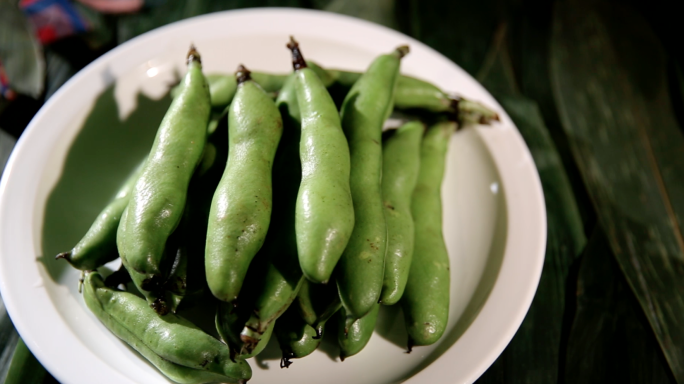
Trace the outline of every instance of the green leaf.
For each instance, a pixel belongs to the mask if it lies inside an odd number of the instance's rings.
[[[122,15],[118,22],[118,42],[122,43],[136,36],[161,26],[190,17],[208,13],[240,8],[274,6],[281,7],[303,7],[309,2],[305,0],[183,0],[166,0],[158,4],[131,15]]]
[[[575,318],[568,343],[565,371],[565,383],[673,383],[674,379],[670,375],[670,371],[638,302],[629,288],[616,262],[603,229],[599,227],[594,232],[584,253],[579,271],[577,287],[577,306]]]
[[[88,32],[81,35],[81,37],[88,45],[91,49],[96,50],[101,49],[112,42],[114,38],[114,32],[113,23],[109,23],[109,19],[106,15],[95,10],[78,2],[73,2],[72,4],[77,10],[80,16],[83,17],[91,28]]]
[[[16,139],[15,139],[4,131],[4,130],[0,129],[0,177],[8,160],[13,148],[16,143]]]
[[[46,375],[46,371],[26,346],[22,339],[19,339],[14,352],[7,376],[4,382],[6,384],[42,384]]]
[[[378,0],[374,1],[362,0],[332,0],[327,2],[321,9],[328,11],[352,16],[363,19],[393,28],[397,28],[397,24],[394,13],[395,0]],[[323,3],[321,0],[317,3]]]
[[[77,72],[77,69],[63,56],[49,48],[45,52],[45,58],[47,66],[45,100],[47,100],[67,81]]]
[[[554,99],[550,81],[549,68],[549,55],[553,16],[553,1],[532,1],[526,0],[507,2],[506,25],[507,45],[510,51],[510,60],[520,91],[524,96],[533,100],[537,103],[549,133],[558,151],[572,188],[585,228],[590,231],[595,225],[596,217],[591,201],[584,187],[582,179],[569,147],[567,137],[562,127]]]
[[[395,10],[401,31],[423,42],[446,56],[471,74],[475,74],[481,66],[488,51],[489,45],[498,23],[497,0],[461,1],[421,0],[398,0],[395,6]]]
[[[578,0],[561,2],[557,7],[551,53],[551,71],[554,94],[573,153],[615,257],[648,320],[677,381],[684,383],[684,284],[684,240],[681,229],[684,210],[684,139],[672,111],[665,78],[667,61],[662,46],[642,18],[617,3],[604,4]]]
[[[546,253],[542,274],[534,300],[521,326],[508,346],[490,369],[479,379],[480,383],[498,383],[512,381],[519,383],[550,383],[557,382],[562,349],[563,321],[566,310],[566,282],[572,266],[585,246],[584,226],[569,182],[559,155],[545,125],[537,104],[519,94],[505,39],[505,28],[500,28],[497,32],[492,49],[477,77],[497,98],[516,125],[532,154],[544,189],[548,229]]]
[[[34,37],[33,33],[24,16],[18,8],[16,1],[6,0],[0,0],[0,58],[4,67],[11,86],[15,91],[37,98],[42,94],[45,69],[45,65],[43,61],[41,47]]]

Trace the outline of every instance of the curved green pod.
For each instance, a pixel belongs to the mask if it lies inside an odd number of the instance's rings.
[[[417,183],[412,196],[411,207],[415,230],[415,241],[413,257],[404,294],[400,302],[402,306],[409,338],[409,349],[414,345],[431,345],[440,338],[447,326],[450,298],[450,282],[449,259],[442,231],[442,213],[441,186],[444,175],[446,156],[450,139],[457,126],[454,122],[445,121],[436,124],[428,128],[421,145],[421,153],[420,166]]]
[[[434,112],[442,112],[452,110],[452,99],[438,87],[433,84],[426,81],[409,76],[399,76],[394,100],[396,109],[422,109]]]
[[[354,210],[349,186],[350,164],[348,143],[342,130],[339,114],[335,105],[324,85],[312,69],[307,68],[297,43],[293,40],[288,45],[292,52],[296,83],[296,93],[301,119],[300,157],[302,168],[302,177],[296,203],[295,224],[297,246],[300,266],[305,277],[313,282],[320,283],[328,281],[348,241],[354,226]]]
[[[498,114],[480,103],[448,94],[432,83],[418,78],[402,74],[398,79],[395,92],[394,107],[401,110],[422,110],[435,113],[452,113],[463,124],[488,124],[492,121],[499,121]],[[363,73],[336,69],[326,69],[312,61],[307,61],[307,66],[314,71],[329,92],[336,104],[340,106],[346,95],[357,80],[361,77]],[[213,109],[220,110],[228,106],[234,95],[237,85],[233,76],[225,74],[211,74],[206,76],[210,89]],[[268,92],[278,92],[284,84],[288,75],[264,73],[254,73],[253,78]],[[181,84],[172,89],[171,93],[174,98],[181,90]]]
[[[188,197],[183,216],[176,230],[170,237],[167,246],[168,251],[173,253],[173,260],[169,276],[162,286],[164,298],[171,312],[175,313],[182,300],[186,297],[197,298],[205,291],[206,281],[204,258],[209,212],[213,194],[220,180],[227,157],[227,132],[223,130],[210,135],[206,144],[202,160],[191,180],[188,190]]]
[[[242,65],[236,74],[239,83],[237,92],[230,106],[229,119],[229,142],[228,159],[224,173],[213,197],[207,231],[205,258],[205,267],[208,286],[215,297],[223,301],[232,302],[236,300],[240,292],[251,261],[263,244],[269,227],[272,204],[272,182],[271,178],[273,161],[283,129],[281,116],[273,101],[260,86],[250,80],[248,71]]]
[[[385,271],[380,302],[385,305],[391,305],[397,303],[403,294],[410,268],[414,245],[414,226],[411,211],[411,199],[417,180],[420,161],[420,150],[424,127],[422,123],[415,121],[405,124],[393,132],[389,132],[387,139],[383,141],[383,166],[382,183],[383,205],[388,231],[387,250],[385,258]]]
[[[245,327],[248,322],[255,322],[256,315],[250,311],[250,307],[235,307],[231,303],[219,302],[215,318],[215,326],[222,340],[230,347],[232,359],[244,359],[255,356],[263,350],[268,343],[274,328],[275,320],[267,324],[263,331]]]
[[[338,293],[336,284],[332,283],[324,285],[311,283],[307,280],[302,285],[297,296],[296,305],[299,311],[299,315],[305,322],[316,330],[319,338],[322,333],[322,326],[333,314],[337,312],[342,305]]]
[[[206,289],[206,280],[204,258],[209,212],[214,191],[220,180],[227,157],[227,132],[223,130],[210,136],[205,148],[205,154],[192,179],[188,191],[188,198],[183,217],[179,226],[169,239],[178,238],[175,242],[168,241],[167,246],[176,251],[171,273],[163,287],[168,291],[167,296],[171,301],[170,310],[174,313],[183,298],[187,297],[192,299],[200,297]]]
[[[122,261],[131,274],[139,274],[140,278],[132,278],[141,292],[157,290],[164,281],[168,273],[164,261],[167,240],[180,221],[185,207],[188,185],[196,167],[201,159],[207,135],[207,125],[210,111],[209,96],[198,53],[193,48],[188,55],[188,71],[184,79],[185,85],[178,97],[173,100],[157,132],[153,146],[141,173],[131,193],[129,204],[124,211],[117,231],[117,245]]]
[[[380,304],[375,304],[369,312],[364,317],[357,319],[350,324],[346,321],[349,317],[343,307],[338,313],[338,343],[340,347],[340,359],[343,361],[348,357],[352,356],[360,352],[367,344],[373,333],[378,316]]]
[[[341,300],[349,317],[355,319],[363,317],[378,301],[382,289],[387,236],[387,228],[383,206],[381,185],[382,171],[382,126],[392,110],[394,90],[398,78],[401,59],[408,51],[408,47],[403,46],[388,54],[382,55],[375,59],[366,72],[356,82],[345,98],[341,111],[342,126],[349,143],[351,163],[350,185],[354,209],[355,223],[351,237],[336,269],[336,279]]]
[[[295,89],[295,79],[292,75],[283,88],[276,101],[276,105],[280,111],[283,118],[283,134],[275,157],[273,171],[273,207],[270,226],[264,245],[252,263],[248,272],[248,281],[245,286],[247,299],[240,301],[239,306],[249,306],[255,315],[245,324],[246,328],[262,332],[287,309],[296,297],[302,282],[305,280],[299,266],[295,228],[295,217],[296,201],[301,178],[301,164],[299,158],[300,121]]]
[[[280,368],[287,368],[293,363],[289,359],[305,357],[314,352],[319,346],[322,340],[321,338],[324,322],[320,326],[320,332],[315,329],[300,317],[297,311],[293,309],[287,311],[278,321],[275,331],[282,354]]]
[[[178,383],[195,384],[213,382],[244,382],[251,378],[251,369],[245,361],[233,362],[230,358],[230,353],[227,346],[201,330],[185,319],[170,314],[162,318],[147,306],[146,302],[133,294],[115,290],[105,287],[101,276],[95,272],[87,274],[84,284],[84,299],[88,307],[111,332],[135,349],[170,379]]]
[[[229,74],[213,73],[205,76],[209,89],[212,109],[222,110],[230,104],[237,90],[237,82],[233,74]],[[278,92],[283,87],[288,75],[286,74],[274,74],[259,72],[251,72],[252,79],[264,89],[268,93]],[[180,93],[184,86],[184,83],[180,83],[171,89],[170,94],[174,99]]]
[[[122,215],[129,202],[131,192],[135,185],[144,167],[145,160],[143,160],[121,187],[111,202],[102,210],[84,236],[71,251],[58,254],[56,259],[65,259],[75,268],[82,270],[93,270],[119,257],[116,243],[117,231]]]

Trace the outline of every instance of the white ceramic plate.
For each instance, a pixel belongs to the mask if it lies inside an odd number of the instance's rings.
[[[444,337],[434,346],[415,348],[412,354],[404,354],[406,336],[400,310],[384,307],[374,336],[363,352],[340,363],[333,343],[326,341],[320,350],[285,369],[279,369],[277,344],[271,343],[258,362],[252,361],[254,383],[380,383],[473,382],[486,370],[510,341],[529,308],[541,273],[546,237],[546,222],[542,188],[531,156],[515,126],[493,98],[473,79],[455,64],[416,40],[389,29],[352,18],[321,12],[286,9],[256,9],[212,14],[175,23],[140,36],[107,53],[73,77],[39,111],[16,146],[0,185],[0,286],[5,304],[20,334],[43,365],[62,383],[169,383],[151,365],[107,331],[87,309],[76,289],[77,272],[54,261],[52,255],[73,245],[146,148],[152,136],[141,137],[129,127],[100,133],[97,120],[85,120],[92,109],[100,110],[100,118],[118,122],[117,115],[126,122],[159,112],[154,109],[176,71],[182,73],[184,54],[192,41],[202,53],[205,72],[232,72],[240,62],[253,70],[290,71],[289,51],[284,47],[290,33],[298,38],[305,56],[325,66],[363,70],[377,54],[390,51],[398,45],[409,44],[412,52],[402,61],[402,72],[430,80],[445,89],[484,103],[498,110],[503,120],[492,127],[475,127],[456,133],[451,143],[443,189],[445,235],[451,259],[451,302],[449,327]],[[73,192],[78,198],[54,200],[55,190],[67,195]],[[159,122],[155,120],[146,131],[153,133]]]

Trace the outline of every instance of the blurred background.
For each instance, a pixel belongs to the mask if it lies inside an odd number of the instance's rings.
[[[195,15],[248,7],[299,7],[340,13],[372,21],[412,36],[444,54],[476,78],[495,96],[515,122],[531,150],[544,187],[548,220],[548,239],[545,263],[538,291],[523,324],[506,350],[478,381],[482,383],[684,383],[684,151],[684,53],[677,2],[662,0],[643,1],[629,0],[479,0],[475,1],[407,0],[0,0],[0,170],[33,115],[70,77],[108,50],[154,28]],[[20,340],[0,300],[0,382],[56,383],[32,356]]]

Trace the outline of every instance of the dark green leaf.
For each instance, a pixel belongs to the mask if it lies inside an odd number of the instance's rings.
[[[510,50],[511,62],[520,91],[524,96],[533,100],[537,103],[549,133],[558,151],[572,188],[586,230],[592,230],[596,221],[596,216],[569,147],[567,137],[562,127],[555,102],[554,102],[549,73],[549,53],[552,28],[553,10],[554,1],[542,0],[524,0],[507,2],[506,22],[507,38],[507,44]]]
[[[82,37],[92,49],[99,49],[113,41],[115,35],[113,26],[105,15],[93,9],[83,5],[78,2],[74,2],[73,5],[78,11],[81,16],[85,19],[90,26],[90,31],[82,35]]]
[[[668,71],[669,89],[672,102],[672,106],[678,122],[680,129],[684,130],[684,72],[681,65],[673,59],[669,62]]]
[[[518,383],[552,383],[557,381],[562,352],[563,322],[566,309],[566,284],[571,268],[586,243],[583,225],[572,190],[558,153],[545,125],[536,103],[518,94],[512,65],[506,49],[504,28],[500,28],[490,53],[479,75],[479,79],[497,98],[518,128],[531,152],[538,170],[544,191],[548,226],[546,254],[541,279],[533,302],[521,326],[510,343],[495,363],[480,379],[481,383],[497,383],[511,381]]]
[[[647,321],[616,262],[603,230],[599,227],[594,232],[582,258],[577,287],[577,307],[575,319],[568,343],[565,376],[566,383],[671,383],[675,381],[670,375],[670,371]]]
[[[684,383],[684,299],[684,241],[681,228],[684,211],[684,138],[675,120],[668,93],[665,76],[667,59],[659,42],[642,18],[617,3],[603,4],[578,0],[561,2],[556,10],[551,53],[551,70],[554,94],[573,153],[618,263],[645,313],[677,382]]]
[[[393,28],[398,27],[394,15],[395,0],[378,0],[374,1],[362,0],[331,0],[321,9],[360,18]]]
[[[49,99],[67,80],[77,72],[73,65],[60,54],[51,49],[47,49],[45,53],[45,58],[47,66],[46,87],[45,100]]]
[[[479,82],[486,87],[488,91],[494,95],[520,95],[520,91],[517,82],[510,56],[507,44],[507,28],[506,24],[500,24],[495,32],[493,36],[491,47],[477,73],[476,77]]]
[[[46,371],[26,346],[22,339],[19,339],[14,352],[7,376],[4,382],[6,384],[42,384],[46,375]]]
[[[471,74],[476,73],[481,66],[498,23],[497,0],[461,1],[421,0],[398,0],[395,7],[400,30],[430,46],[446,56]]]
[[[118,42],[122,43],[136,36],[156,28],[176,21],[195,16],[208,13],[226,10],[253,7],[262,7],[269,6],[288,7],[305,6],[308,2],[304,0],[190,0],[186,1],[176,0],[167,0],[134,14],[121,16],[118,23]]]
[[[16,139],[15,139],[4,131],[0,129],[0,176],[9,157],[16,142]]]
[[[6,0],[0,0],[0,57],[11,85],[15,91],[37,98],[42,94],[45,65],[43,61],[41,47],[33,36],[33,32],[28,25],[24,16],[18,8],[16,1]]]

